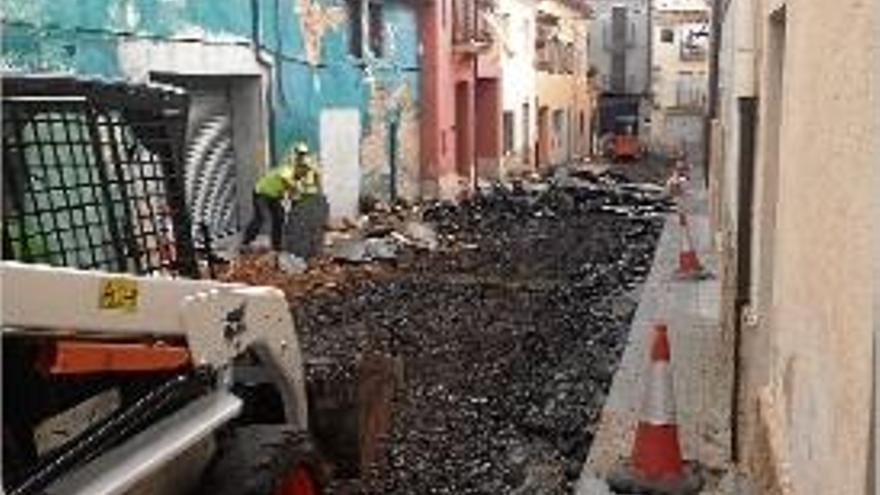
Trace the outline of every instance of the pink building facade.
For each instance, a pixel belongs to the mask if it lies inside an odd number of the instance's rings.
[[[424,3],[420,15],[420,27],[423,55],[421,142],[423,190],[426,196],[453,198],[473,189],[478,178],[493,178],[497,176],[501,155],[501,93],[500,64],[494,54],[494,37],[485,20],[484,13],[493,8],[492,0],[431,0]]]

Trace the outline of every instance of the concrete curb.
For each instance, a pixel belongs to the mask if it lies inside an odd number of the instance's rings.
[[[620,461],[629,455],[639,410],[647,360],[649,330],[656,321],[661,320],[669,325],[678,426],[684,457],[698,461],[711,473],[723,473],[728,469],[730,456],[730,391],[733,370],[732,351],[722,335],[720,323],[720,284],[716,278],[688,281],[675,280],[674,274],[678,264],[678,241],[680,233],[676,215],[669,215],[660,238],[650,274],[642,289],[638,308],[632,322],[628,344],[612,383],[589,455],[574,493],[578,495],[605,495],[612,492],[605,481]],[[702,181],[698,173],[692,177],[683,207],[689,214],[695,246],[707,269],[713,271],[714,260],[710,250],[709,227],[705,190],[701,188]],[[703,493],[721,494],[717,491],[720,474],[709,474]]]

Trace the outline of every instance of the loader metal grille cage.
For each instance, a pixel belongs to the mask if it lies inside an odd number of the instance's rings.
[[[52,77],[16,77],[3,79],[3,259],[139,274],[163,273],[196,277],[197,268],[189,218],[184,197],[182,156],[187,118],[188,97],[177,89]]]

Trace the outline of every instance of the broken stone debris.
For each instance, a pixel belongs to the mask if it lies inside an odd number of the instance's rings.
[[[282,271],[288,274],[300,274],[305,273],[308,268],[308,266],[305,260],[291,253],[278,253],[277,264]]]
[[[570,493],[586,457],[606,393],[624,347],[635,305],[633,295],[648,273],[662,221],[645,213],[670,208],[655,190],[621,182],[610,185],[596,182],[597,186],[564,188],[551,183],[532,188],[525,182],[519,190],[498,185],[458,204],[438,202],[425,205],[420,213],[433,233],[420,237],[419,229],[399,228],[386,235],[403,250],[417,245],[414,239],[432,239],[444,248],[426,252],[385,280],[365,279],[347,289],[304,300],[293,309],[306,353],[346,363],[367,352],[380,352],[401,358],[406,378],[396,397],[392,422],[380,461],[360,480],[335,480],[332,493]]]
[[[432,251],[437,250],[441,244],[436,232],[429,225],[415,221],[408,221],[401,226],[400,231],[391,226],[385,224],[380,228],[373,226],[367,227],[365,237],[357,233],[346,236],[337,235],[327,241],[324,249],[326,254],[337,260],[353,263],[364,263],[374,261],[388,261],[396,259],[403,247]]]
[[[410,221],[405,224],[403,234],[406,239],[410,240],[415,247],[432,251],[436,250],[439,246],[439,240],[437,234],[432,227],[422,222]]]
[[[325,246],[324,251],[335,260],[356,263],[371,261],[367,254],[366,244],[365,240],[357,238],[345,238],[343,239],[338,239],[328,246]]]
[[[365,247],[365,253],[368,258],[375,260],[393,260],[397,258],[399,249],[397,242],[391,237],[384,237],[380,238],[369,238],[364,241]]]
[[[613,174],[575,171],[562,180],[527,178],[519,183],[494,185],[459,203],[431,202],[405,212],[383,207],[327,235],[325,254],[302,275],[290,276],[272,267],[244,263],[234,279],[280,285],[291,300],[307,359],[321,357],[345,375],[360,354],[380,352],[402,360],[405,379],[395,398],[391,425],[377,462],[358,480],[334,480],[329,493],[570,493],[585,459],[605,396],[624,346],[639,287],[647,275],[663,216],[674,207],[657,185],[628,182]],[[367,263],[379,260],[396,260],[392,263]]]

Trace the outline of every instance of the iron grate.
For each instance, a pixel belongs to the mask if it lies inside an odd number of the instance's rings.
[[[36,263],[142,274],[164,273],[194,277],[197,272],[188,214],[185,206],[181,154],[187,103],[185,95],[167,90],[64,79],[4,80],[3,115],[3,258]]]

